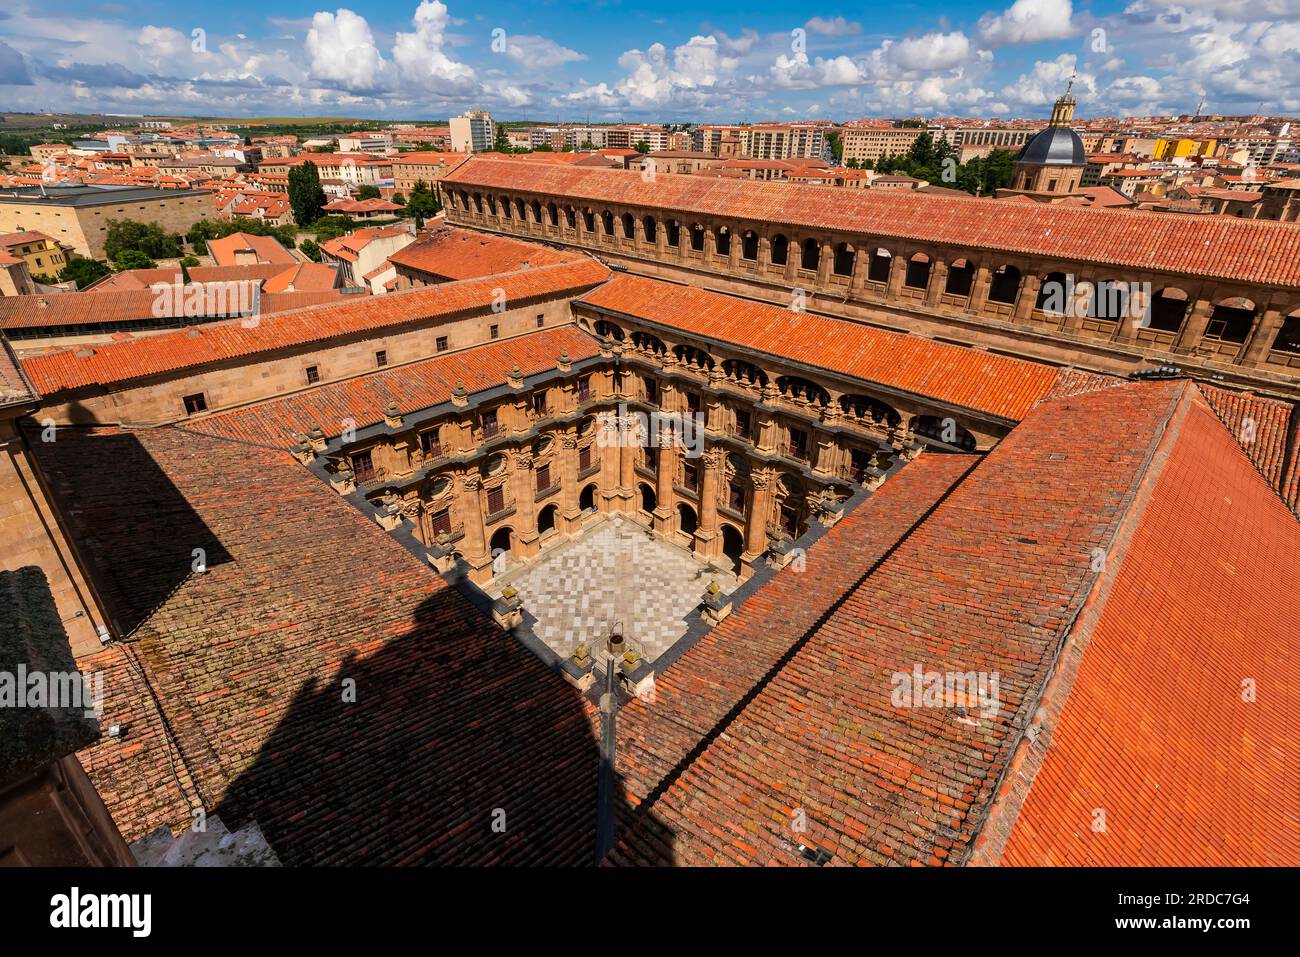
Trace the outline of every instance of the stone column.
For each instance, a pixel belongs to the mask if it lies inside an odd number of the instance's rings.
[[[560,499],[560,514],[564,524],[563,531],[567,534],[575,531],[580,513],[579,502],[578,456],[577,452],[578,442],[576,434],[571,430],[556,437],[561,444],[557,460],[560,471],[561,494]]]
[[[981,312],[987,299],[991,283],[991,270],[985,265],[981,265],[977,268],[971,293],[968,302],[967,311],[976,314]]]
[[[899,297],[906,273],[906,261],[903,254],[896,254],[891,257],[889,277],[887,285],[886,298],[889,302],[895,300]]]
[[[523,557],[527,558],[537,554],[539,548],[536,518],[535,486],[532,455],[525,450],[516,454],[512,478],[515,501],[514,527],[517,541]]]
[[[852,277],[850,281],[850,295],[856,298],[860,298],[866,284],[866,274],[869,260],[866,249],[855,247]]]
[[[719,540],[717,530],[717,503],[721,457],[717,450],[704,451],[698,460],[703,472],[700,486],[698,526],[695,536],[695,552],[705,558],[712,558],[716,556]]]
[[[746,520],[745,539],[745,551],[741,559],[747,563],[765,552],[768,546],[766,527],[769,517],[772,481],[776,480],[769,469],[754,471],[751,475],[752,493],[749,513]]]
[[[1205,331],[1210,317],[1213,311],[1213,304],[1210,299],[1204,298],[1198,293],[1194,305],[1189,314],[1185,319],[1181,330],[1173,347],[1173,351],[1181,353],[1190,353],[1194,351]]]
[[[1020,323],[1028,322],[1040,291],[1042,279],[1036,272],[1025,273],[1013,315],[1013,321]]]
[[[824,287],[829,281],[834,263],[834,246],[829,242],[823,242],[820,246],[820,253],[817,272],[817,283],[819,287]]]
[[[1283,325],[1284,319],[1280,309],[1272,307],[1271,303],[1266,303],[1254,322],[1239,361],[1241,364],[1253,367],[1259,365],[1266,359],[1276,337]]]
[[[491,557],[488,552],[483,522],[483,508],[480,491],[482,486],[482,478],[476,474],[469,474],[460,476],[459,486],[457,490],[456,511],[461,517],[464,530],[460,551],[475,572],[480,571],[491,564]]]
[[[801,258],[801,246],[797,245],[794,240],[787,240],[786,252],[787,252],[784,275],[784,281],[792,285],[796,283],[796,271]]]
[[[620,417],[619,426],[619,463],[620,469],[619,482],[620,510],[634,514],[636,510],[635,496],[636,484],[635,464],[636,455],[644,440],[640,433],[638,418],[630,413],[625,417]]]
[[[656,509],[653,514],[655,531],[664,536],[671,536],[673,528],[674,495],[673,490],[677,453],[677,448],[663,441],[661,437],[657,453]]]
[[[937,260],[932,260],[931,269],[924,304],[930,308],[938,308],[940,300],[946,286],[949,268],[947,261]]]

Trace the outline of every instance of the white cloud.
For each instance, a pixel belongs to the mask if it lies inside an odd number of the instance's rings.
[[[548,68],[587,59],[586,55],[565,47],[546,37],[529,35],[511,35],[507,37],[505,53],[516,62],[532,68]]]
[[[863,29],[860,23],[849,21],[843,16],[838,16],[831,18],[826,18],[815,16],[805,23],[805,28],[812,33],[829,36],[845,36],[861,34]]]
[[[905,39],[888,46],[888,59],[905,69],[926,71],[950,69],[964,63],[970,58],[971,48],[968,38],[961,32],[945,33],[930,33],[920,37]]]
[[[348,90],[375,90],[382,82],[385,64],[366,20],[351,10],[341,8],[335,13],[317,12],[312,19],[312,26],[307,35],[306,48],[311,57],[310,72],[314,78],[329,83],[336,83]]]
[[[1017,0],[1013,5],[998,15],[986,14],[979,22],[981,38],[992,44],[1006,44],[1029,43],[1046,40],[1066,38],[1074,34],[1072,0]]]
[[[422,0],[416,10],[412,21],[416,29],[413,33],[398,32],[394,37],[393,59],[402,79],[435,92],[468,91],[475,78],[475,71],[468,65],[457,61],[445,53],[446,32],[449,21],[448,8],[439,0]]]

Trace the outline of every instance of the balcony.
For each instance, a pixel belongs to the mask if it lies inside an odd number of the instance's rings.
[[[500,434],[501,430],[500,424],[495,420],[488,420],[483,422],[482,429],[483,440],[488,440],[493,438]]]

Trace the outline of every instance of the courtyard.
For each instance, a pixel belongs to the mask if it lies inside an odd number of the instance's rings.
[[[723,593],[731,593],[739,582],[730,570],[702,562],[691,551],[653,536],[643,526],[616,516],[588,528],[579,537],[562,542],[528,562],[513,565],[489,583],[488,594],[498,598],[508,584],[516,589],[537,637],[563,658],[572,654],[581,641],[589,644],[607,636],[616,622],[622,623],[624,633],[651,663],[667,651],[687,632],[688,618],[695,611],[709,583],[716,581]]]

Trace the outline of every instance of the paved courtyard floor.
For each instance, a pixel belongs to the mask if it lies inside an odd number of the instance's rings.
[[[581,640],[590,644],[607,636],[615,620],[623,623],[624,636],[641,645],[645,658],[653,662],[686,633],[688,616],[697,607],[709,582],[716,580],[724,593],[731,593],[739,582],[729,570],[701,563],[690,551],[650,536],[641,526],[616,516],[526,563],[510,569],[489,583],[488,593],[497,598],[508,583],[516,587],[526,612],[537,619],[532,626],[537,637],[562,656],[571,655]]]

